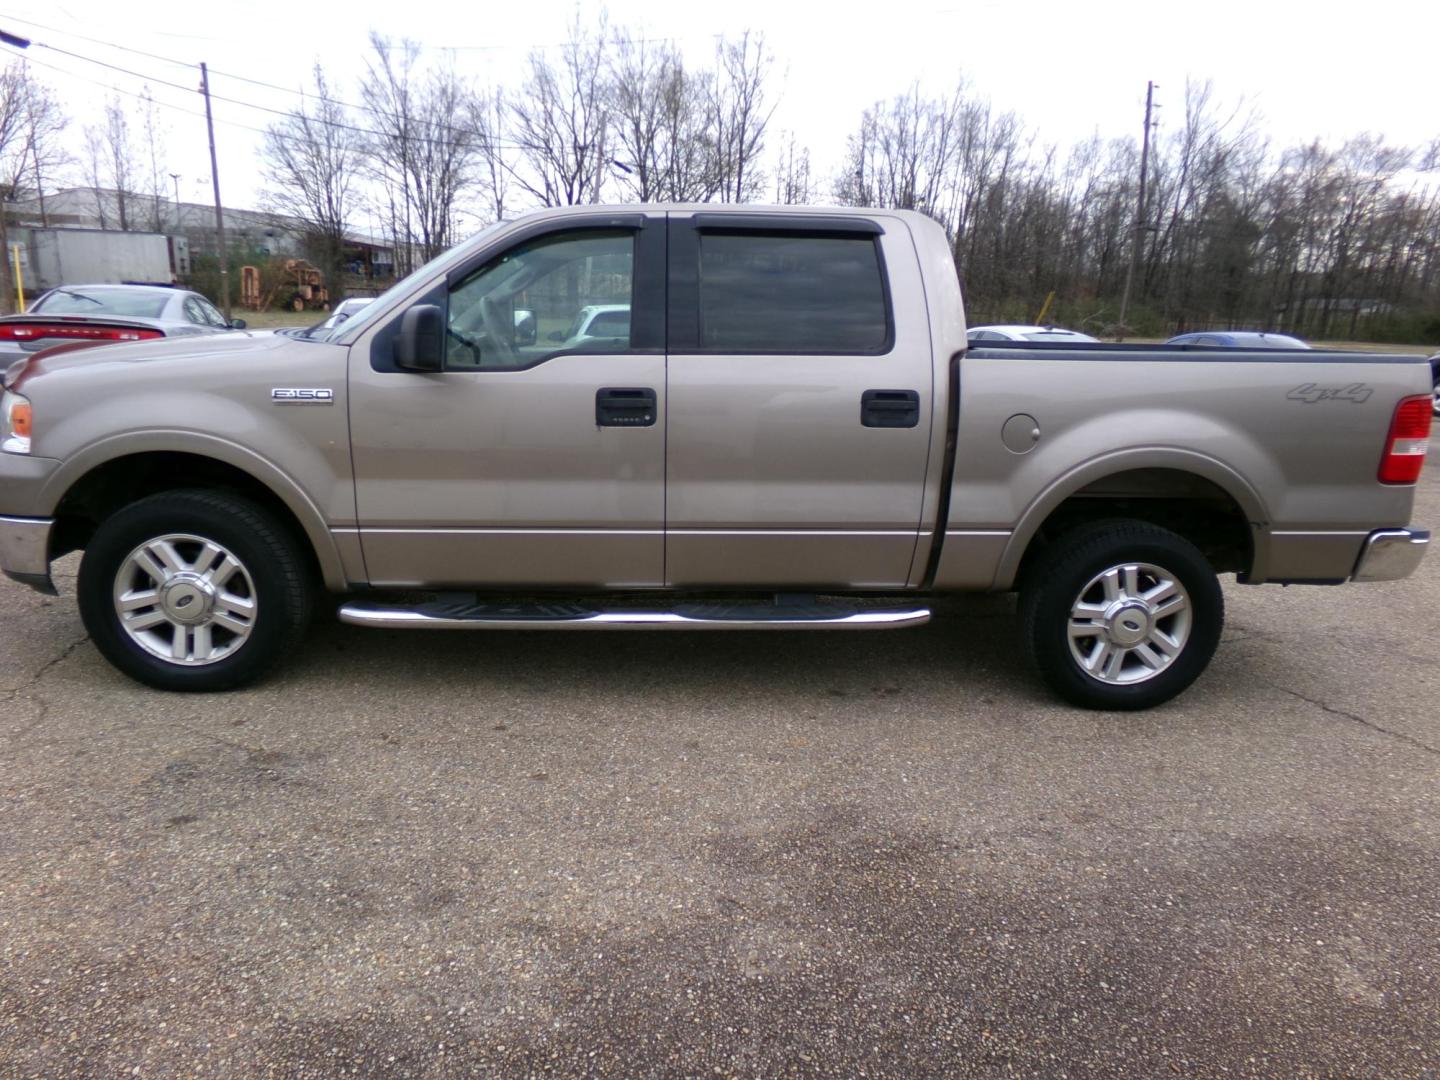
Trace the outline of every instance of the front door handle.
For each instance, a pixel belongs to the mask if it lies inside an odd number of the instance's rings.
[[[873,389],[862,392],[861,413],[862,426],[878,428],[912,428],[918,426],[920,417],[919,392],[911,390],[889,390]]]
[[[596,412],[595,421],[598,426],[617,426],[621,427],[654,426],[657,414],[657,401],[656,390],[649,388],[618,388],[608,387],[599,389],[596,394]]]

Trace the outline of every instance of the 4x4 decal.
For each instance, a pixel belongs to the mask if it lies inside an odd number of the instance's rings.
[[[1329,400],[1348,401],[1359,404],[1366,401],[1373,395],[1373,389],[1364,383],[1354,383],[1340,387],[1322,387],[1310,382],[1291,389],[1287,394],[1287,399],[1308,404]]]

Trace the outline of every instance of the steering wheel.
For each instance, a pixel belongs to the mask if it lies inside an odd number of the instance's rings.
[[[478,367],[482,365],[481,342],[471,335],[447,325],[446,330],[447,337],[452,339],[462,346],[470,351],[474,366]]]
[[[482,323],[489,341],[500,360],[506,364],[513,364],[517,355],[512,343],[513,327],[506,327],[504,316],[500,307],[494,300],[487,296],[481,298],[479,305]]]

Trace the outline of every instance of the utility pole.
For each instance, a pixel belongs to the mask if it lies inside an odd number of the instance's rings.
[[[179,172],[170,174],[174,186],[175,200],[175,227],[177,232],[181,231],[182,224],[181,215],[181,208],[178,184],[180,176]]]
[[[202,77],[200,91],[204,97],[212,175],[215,209],[215,216],[223,312],[227,321],[232,318],[231,297],[228,270],[228,258],[219,183],[207,63],[200,62]],[[178,201],[178,185],[177,181],[177,205]]]
[[[1118,318],[1120,332],[1118,339],[1122,341],[1127,330],[1126,317],[1133,281],[1140,258],[1145,228],[1145,202],[1148,159],[1152,126],[1153,94],[1156,84],[1147,81],[1146,105],[1134,237],[1130,262],[1127,269]]]

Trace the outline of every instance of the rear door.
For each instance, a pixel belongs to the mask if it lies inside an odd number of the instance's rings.
[[[672,587],[893,588],[906,586],[918,537],[933,410],[931,345],[918,259],[906,226],[896,218],[864,219],[802,215],[670,214],[668,409],[666,448],[666,578]]]

